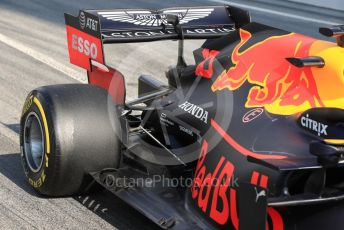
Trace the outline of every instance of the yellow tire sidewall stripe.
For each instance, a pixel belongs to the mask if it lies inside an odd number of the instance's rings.
[[[40,112],[43,123],[45,134],[46,152],[45,159],[46,157],[46,167],[48,167],[48,154],[50,154],[51,148],[50,144],[50,140],[49,129],[47,120],[45,112],[41,103],[35,96],[34,99],[33,98],[35,104],[38,108]]]

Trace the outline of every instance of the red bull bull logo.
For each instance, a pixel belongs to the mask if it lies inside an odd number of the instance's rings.
[[[243,51],[239,51],[252,37],[251,33],[244,30],[240,30],[241,41],[235,48],[232,55],[232,62],[236,65],[224,72],[217,78],[212,87],[213,91],[221,90],[226,88],[230,90],[235,90],[239,88],[246,82],[253,85],[250,90],[247,98],[246,107],[267,107],[268,112],[270,107],[276,106],[281,107],[299,107],[301,112],[305,106],[311,107],[324,106],[318,93],[315,81],[312,72],[310,68],[298,68],[289,63],[286,59],[288,57],[303,57],[309,55],[310,46],[317,40],[305,36],[293,33],[280,36],[274,36],[256,44]]]
[[[325,105],[319,92],[317,84],[324,80],[315,79],[313,67],[298,68],[287,61],[286,58],[291,57],[304,57],[311,56],[312,47],[316,44],[317,48],[317,52],[327,47],[333,46],[332,43],[321,41],[305,36],[299,34],[291,33],[279,36],[272,36],[243,50],[243,48],[249,42],[253,35],[248,31],[240,29],[240,36],[241,40],[232,53],[232,62],[234,66],[220,74],[212,85],[212,89],[214,92],[225,89],[235,91],[247,83],[251,85],[246,102],[245,107],[249,108],[264,107],[268,112],[276,114],[289,115],[301,112],[314,107],[324,107]],[[208,70],[205,77],[209,77],[209,70]],[[202,74],[202,71],[197,72]]]

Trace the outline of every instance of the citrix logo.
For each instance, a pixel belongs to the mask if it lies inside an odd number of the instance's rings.
[[[302,126],[318,133],[319,137],[321,135],[327,135],[327,131],[328,125],[326,125],[317,121],[310,119],[308,113],[306,116],[302,116],[301,119],[301,124]]]

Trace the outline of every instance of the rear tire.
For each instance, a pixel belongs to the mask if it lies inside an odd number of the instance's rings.
[[[41,87],[32,91],[28,96],[24,106],[20,124],[21,124],[20,141],[22,156],[22,164],[29,183],[40,194],[51,196],[67,196],[85,192],[92,181],[88,173],[98,171],[107,168],[115,168],[119,167],[121,147],[119,136],[120,128],[113,112],[108,110],[115,106],[108,105],[108,95],[106,91],[96,86],[79,84],[59,85]]]

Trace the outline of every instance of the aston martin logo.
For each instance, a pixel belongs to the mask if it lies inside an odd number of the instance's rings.
[[[127,11],[107,11],[99,12],[97,13],[108,20],[120,22],[131,23],[136,25],[156,27],[161,26],[161,24],[167,24],[166,16],[169,14],[178,15],[181,24],[185,24],[191,21],[201,19],[206,17],[210,15],[214,10],[214,8],[209,8],[205,9],[191,9],[179,10],[181,9],[176,10],[170,9],[172,10],[166,10],[157,13],[149,11],[135,11],[131,10]]]

